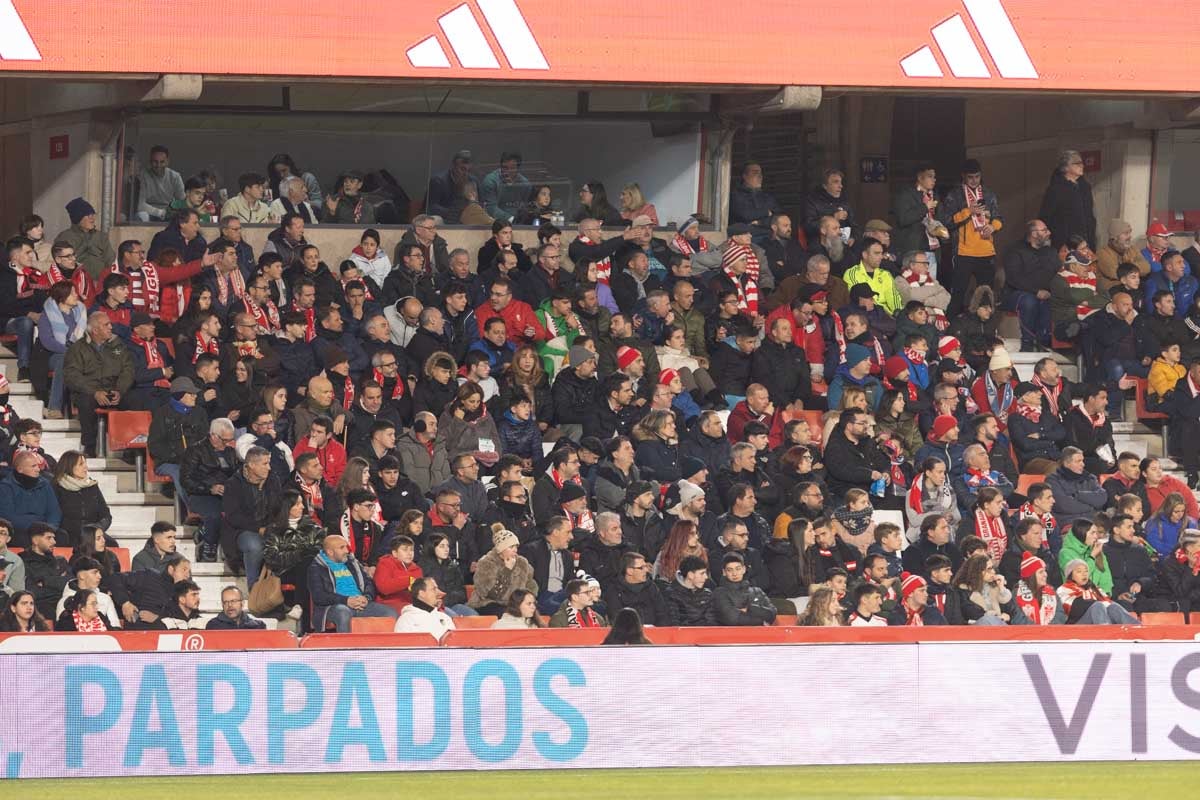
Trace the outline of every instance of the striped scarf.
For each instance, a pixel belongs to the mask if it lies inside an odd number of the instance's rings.
[[[592,628],[601,627],[599,618],[591,608],[585,608],[581,610],[577,610],[568,603],[566,606],[566,627],[571,628]]]
[[[309,485],[300,474],[296,474],[296,482],[300,490],[308,499],[311,512],[311,518],[316,522],[321,523],[319,512],[324,510],[323,495],[320,481],[315,481]]]
[[[1049,542],[1048,533],[1053,532],[1056,527],[1056,521],[1051,513],[1047,513],[1043,514],[1036,511],[1030,502],[1026,502],[1021,505],[1018,510],[1018,518],[1023,519],[1032,517],[1039,520],[1043,526],[1042,541],[1042,547],[1049,547]]]
[[[241,299],[246,312],[254,317],[259,331],[265,334],[277,333],[282,328],[278,308],[268,299],[265,304],[260,305],[251,300],[248,295],[243,295]]]
[[[218,293],[217,301],[220,306],[227,307],[230,302],[230,294],[239,299],[245,297],[245,283],[240,269],[236,268],[223,277],[218,271],[215,275]]]
[[[89,621],[83,619],[78,610],[72,611],[72,617],[76,631],[81,633],[100,632],[104,632],[108,630],[102,618],[98,616]]]
[[[757,283],[749,277],[749,272],[745,273],[741,276],[735,274],[726,266],[722,271],[732,283],[737,293],[739,310],[744,311],[752,317],[758,316],[758,290]]]
[[[1056,384],[1052,386],[1047,385],[1035,374],[1030,381],[1035,385],[1038,386],[1047,400],[1051,414],[1056,417],[1060,417],[1059,398],[1062,390],[1063,384],[1061,380]]]
[[[1040,587],[1036,598],[1022,578],[1013,593],[1016,604],[1029,620],[1038,625],[1050,625],[1053,619],[1057,608],[1057,596],[1053,588],[1046,586]]]
[[[987,548],[987,552],[995,564],[999,564],[1008,546],[1007,535],[1002,516],[994,518],[989,517],[982,509],[975,509],[975,535],[982,539]]]
[[[678,233],[673,238],[672,243],[677,251],[683,255],[691,256],[697,252],[705,252],[709,250],[710,246],[707,240],[703,237],[698,237],[698,243],[694,248],[688,240]]]
[[[216,339],[206,340],[204,334],[198,331],[195,335],[195,346],[192,358],[190,363],[195,364],[199,357],[207,353],[216,356],[220,356],[220,350],[219,345]]]
[[[129,270],[123,270],[120,265],[114,264],[110,269],[113,274],[121,274],[130,279],[130,291],[129,300],[135,310],[144,311],[155,317],[160,311],[161,289],[157,269],[151,262],[144,262],[137,271]]]
[[[155,339],[148,340],[144,340],[134,334],[131,339],[134,344],[140,346],[143,350],[147,363],[146,370],[162,369],[165,367],[165,363],[159,350]],[[163,388],[169,388],[171,382],[164,377],[157,380],[152,384],[156,387]]]
[[[846,357],[845,353],[848,342],[845,336],[844,323],[840,314],[834,312],[831,317],[834,328],[835,339],[838,345],[839,353],[839,364],[845,363]],[[870,336],[868,341],[862,344],[872,351],[871,366],[871,374],[880,375],[885,360],[881,346],[876,337]]]
[[[71,282],[75,287],[77,293],[84,305],[90,305],[95,292],[91,277],[85,269],[76,268],[70,277],[65,275],[57,264],[52,264],[47,273],[50,284],[67,281]]]
[[[608,286],[610,282],[612,268],[611,257],[606,256],[602,259],[594,262],[597,273],[597,282]],[[598,246],[601,242],[592,240],[585,236],[579,236],[577,240],[588,246]]]
[[[1089,270],[1085,276],[1078,275],[1069,269],[1065,268],[1057,274],[1068,284],[1069,290],[1088,289],[1095,295],[1097,289],[1097,281],[1095,273]],[[1092,308],[1086,301],[1076,305],[1077,320],[1083,320],[1097,310]]]
[[[294,300],[291,306],[293,311],[298,311],[304,313],[306,317],[306,330],[305,339],[306,343],[311,343],[316,336],[315,325],[315,308],[302,309]]]

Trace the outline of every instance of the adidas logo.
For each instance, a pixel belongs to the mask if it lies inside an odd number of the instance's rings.
[[[514,0],[474,0],[510,68],[517,70],[549,70],[549,65],[521,12]],[[460,65],[466,69],[500,69],[501,65],[469,3],[463,3],[438,18],[438,24]],[[450,68],[452,64],[436,34],[423,39],[406,51],[409,62],[416,68]]]
[[[1037,79],[1039,75],[1000,0],[961,0],[1000,77],[1008,79]],[[932,36],[945,62],[955,78],[991,79],[992,75],[961,14],[956,14],[931,29]],[[912,78],[943,78],[944,74],[931,46],[926,45],[900,60],[900,66],[906,76]]]
[[[42,57],[25,24],[15,8],[12,0],[0,0],[0,59],[13,60],[41,61]]]

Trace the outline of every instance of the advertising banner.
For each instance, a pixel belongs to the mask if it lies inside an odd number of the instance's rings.
[[[9,777],[79,777],[270,772],[787,765],[936,761],[1185,759],[1200,750],[1200,690],[1188,682],[1200,656],[1187,642],[1038,642],[730,647],[374,650],[18,655],[4,656],[5,674],[38,674],[38,691],[14,694],[0,743],[0,759]],[[953,742],[952,750],[911,746],[913,741]]]
[[[212,0],[201,5],[144,0],[0,0],[0,70],[157,75],[161,73],[327,77],[360,77],[678,85],[815,85],[835,87],[978,88],[1005,90],[1067,89],[1124,92],[1195,92],[1200,64],[1200,31],[1193,25],[1168,23],[1192,8],[1175,0],[1146,0],[1136,5],[1136,25],[1127,0],[907,0],[903,3],[845,0],[833,8],[811,0],[758,0],[750,20],[726,0],[682,0],[650,4],[636,0],[436,0],[311,2],[288,7],[285,37],[306,51],[303,59],[278,58],[259,43],[279,30],[279,5],[265,0]],[[204,35],[180,36],[178,32],[195,30]]]

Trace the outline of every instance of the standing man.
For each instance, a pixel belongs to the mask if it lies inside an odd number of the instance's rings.
[[[978,285],[992,285],[995,277],[995,250],[994,236],[1003,226],[996,193],[982,185],[981,166],[976,159],[967,159],[962,168],[962,185],[947,195],[940,210],[942,223],[949,229],[955,248],[951,283],[951,302],[946,310],[948,318],[955,319],[962,310],[964,299],[970,296],[972,279]],[[947,284],[947,278],[943,275],[942,284]]]
[[[763,190],[763,171],[761,165],[755,162],[745,164],[742,175],[742,184],[733,190],[730,198],[729,225],[740,223],[750,225],[753,241],[760,246],[764,245],[770,235],[770,224],[772,215],[780,211],[780,205],[773,196]]]
[[[1058,164],[1044,195],[1039,216],[1052,231],[1052,246],[1057,250],[1073,236],[1081,236],[1093,247],[1096,242],[1096,222],[1094,214],[1092,187],[1083,176],[1085,168],[1081,154],[1077,151],[1068,149],[1060,154]]]
[[[1050,301],[1050,285],[1059,269],[1058,257],[1050,246],[1051,231],[1041,219],[1035,219],[1026,223],[1026,236],[1024,240],[1009,247],[1004,258],[1006,289],[1002,307],[1017,312],[1020,324],[1021,352],[1030,352],[1049,345],[1051,316]]]
[[[936,182],[936,170],[931,164],[924,164],[917,167],[914,184],[902,186],[893,198],[892,212],[897,222],[893,237],[896,251],[902,254],[912,251],[929,253],[930,273],[937,278],[939,259],[938,254],[941,249],[941,241],[950,237],[945,225],[937,221],[938,202],[934,193]]]

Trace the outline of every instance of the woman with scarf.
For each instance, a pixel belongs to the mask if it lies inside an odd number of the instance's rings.
[[[106,632],[113,629],[113,625],[107,616],[100,612],[98,594],[96,590],[81,589],[67,601],[64,610],[55,623],[54,630],[61,632],[76,632],[81,633]]]
[[[63,364],[67,347],[77,340],[83,338],[86,332],[86,310],[73,284],[67,281],[61,281],[52,285],[38,321],[38,351],[47,353],[48,369],[54,373],[51,380],[47,406],[43,415],[45,419],[62,419],[64,400],[64,373]]]
[[[195,338],[201,324],[207,317],[209,312],[213,311],[213,293],[210,287],[197,288],[193,293],[185,310],[175,324],[174,338],[177,353],[189,353],[195,347]]]
[[[1057,591],[1068,624],[1107,624],[1140,625],[1139,620],[1117,603],[1112,601],[1107,591],[1093,581],[1089,565],[1084,560],[1076,558],[1066,562],[1064,569],[1064,581]]]
[[[957,540],[961,541],[966,536],[975,536],[982,540],[987,550],[987,554],[998,564],[1008,547],[1008,538],[1005,515],[1006,511],[1005,500],[1001,490],[993,486],[984,486],[978,490],[973,508],[963,517],[959,527]]]
[[[886,360],[884,366],[885,383],[891,387],[891,391],[899,393],[908,409],[914,414],[920,414],[932,407],[932,402],[928,393],[914,378],[915,366],[903,356],[893,355]],[[916,444],[919,448],[919,433],[914,423],[912,432],[918,440]],[[920,366],[925,368],[926,384],[928,377],[927,367],[923,362]],[[881,398],[879,407],[882,413],[883,407]],[[905,443],[909,443],[906,438]]]
[[[1014,592],[1014,601],[1025,617],[1034,625],[1064,624],[1066,620],[1061,601],[1054,588],[1048,584],[1048,575],[1045,562],[1040,558],[1024,550],[1021,555],[1020,568],[1020,579]]]
[[[72,548],[83,540],[85,528],[94,525],[106,531],[112,524],[112,515],[97,481],[89,476],[86,458],[82,452],[70,450],[62,454],[56,467],[53,482],[54,490],[62,514],[61,529],[67,532]]]
[[[945,517],[952,529],[957,529],[962,520],[955,495],[948,477],[947,465],[940,459],[935,457],[928,457],[919,465],[920,471],[914,478],[908,492],[905,511],[909,523],[906,534],[910,542],[917,542],[920,536],[921,526],[925,518],[936,515]]]
[[[1057,469],[1061,456],[1060,445],[1066,438],[1066,429],[1054,415],[1043,410],[1041,389],[1033,383],[1027,382],[1018,385],[1015,390],[1016,404],[1009,418],[1010,438],[1014,446],[1022,474],[1049,475]]]
[[[494,419],[489,413],[483,401],[483,392],[477,383],[467,382],[458,387],[455,397],[439,418],[436,441],[440,441],[444,446],[448,457],[452,459],[463,453],[470,453],[482,464],[487,467],[493,466],[503,453],[503,443]]]

